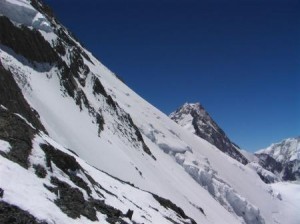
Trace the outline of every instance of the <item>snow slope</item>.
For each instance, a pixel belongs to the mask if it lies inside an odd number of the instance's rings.
[[[283,205],[284,203],[284,207],[276,215],[280,216],[284,214],[285,218],[285,222],[283,223],[300,223],[300,217],[299,213],[300,209],[300,186],[299,182],[279,182],[271,185],[274,190],[278,195],[279,193],[282,200]]]
[[[0,185],[2,194],[0,204],[1,213],[0,218],[0,223],[12,223],[14,219],[10,218],[6,219],[3,215],[11,216],[10,210],[3,213],[3,202],[16,206],[20,209],[34,216],[36,220],[51,224],[84,223],[113,223],[122,221],[122,223],[168,223],[172,222],[181,223],[195,223],[175,206],[156,195],[141,190],[106,174],[89,165],[84,161],[63,147],[43,133],[39,132],[34,135],[32,141],[32,148],[28,160],[28,167],[25,167],[15,159],[16,151],[16,147],[11,148],[10,143],[4,140],[0,140],[0,150],[5,153],[0,155]],[[0,109],[1,117],[9,114],[8,125],[16,123],[29,134],[33,129],[23,118],[19,119],[20,115],[17,114],[13,115],[8,111],[4,111]],[[125,216],[129,209],[134,211],[131,218]],[[7,132],[11,138],[16,134],[10,128]],[[14,220],[18,223],[29,223],[23,218],[20,220]],[[3,125],[0,125],[0,138],[2,138]],[[15,154],[8,154],[12,150]],[[9,139],[14,143],[15,144],[14,140]]]
[[[269,186],[262,182],[256,172],[228,156],[206,141],[185,130],[156,108],[143,99],[121,81],[77,42],[64,27],[48,16],[43,15],[51,25],[53,32],[48,33],[43,29],[35,26],[57,53],[63,65],[64,71],[58,64],[44,63],[32,63],[22,56],[17,54],[5,46],[0,46],[0,59],[5,69],[11,71],[29,105],[38,112],[42,123],[52,139],[64,147],[75,151],[82,160],[95,167],[123,180],[130,182],[142,189],[159,195],[170,200],[183,209],[185,213],[199,223],[284,223],[285,215],[282,209],[284,205],[272,192]],[[16,173],[27,175],[29,180],[33,179],[32,174],[26,174],[9,162],[4,161],[0,175],[13,175],[13,169]],[[128,197],[135,202],[140,201],[142,208],[153,203],[139,198],[148,197],[127,189]],[[1,12],[12,20],[16,8],[10,7],[7,12]],[[94,179],[101,181],[107,177],[99,173],[93,175]],[[22,202],[16,198],[10,199],[12,203],[22,206]],[[79,163],[92,175],[91,168],[81,162]],[[12,185],[4,185],[7,191],[12,190]],[[32,181],[26,185],[29,191],[34,194],[30,189]],[[151,223],[163,223],[161,222],[153,219]],[[69,67],[72,73],[64,73]],[[16,4],[11,0],[5,0],[11,4]],[[297,219],[291,219],[291,223],[296,223]],[[24,25],[32,28],[32,23]],[[57,47],[63,45],[64,51]],[[43,7],[40,3],[40,8],[41,14]],[[84,219],[77,221],[86,223]]]

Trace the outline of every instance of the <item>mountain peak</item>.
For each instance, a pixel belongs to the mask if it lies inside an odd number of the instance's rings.
[[[183,127],[188,130],[192,132],[196,135],[206,140],[215,146],[223,152],[235,159],[244,164],[247,164],[247,160],[241,153],[236,145],[227,137],[225,133],[217,124],[212,118],[201,104],[198,102],[196,103],[186,103],[174,112],[169,115],[170,118]]]
[[[176,121],[178,119],[179,119],[178,115],[184,115],[182,114],[188,115],[188,114],[192,116],[209,116],[209,115],[203,106],[198,102],[194,103],[190,103],[186,102],[174,112],[173,112],[168,116],[172,119]]]
[[[200,102],[193,103],[189,103],[187,102],[180,108],[186,108],[192,110],[205,110],[203,106],[202,106]]]

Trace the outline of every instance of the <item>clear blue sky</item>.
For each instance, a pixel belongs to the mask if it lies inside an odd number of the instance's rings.
[[[231,139],[243,148],[252,151],[265,147],[284,138],[300,135],[300,0],[212,0],[208,1],[196,0],[61,0],[46,0],[57,16],[101,62],[124,79],[129,86],[144,98],[167,114],[186,102],[201,102],[217,123],[221,126]]]

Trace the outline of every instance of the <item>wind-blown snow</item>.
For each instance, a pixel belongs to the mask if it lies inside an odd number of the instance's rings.
[[[3,15],[8,17],[16,23],[42,30],[46,32],[51,32],[52,30],[50,23],[47,20],[44,16],[31,6],[28,0],[1,0],[0,3],[0,15]]]

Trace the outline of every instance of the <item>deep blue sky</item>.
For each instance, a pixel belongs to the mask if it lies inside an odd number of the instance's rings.
[[[231,139],[244,148],[251,151],[265,147],[284,138],[300,135],[300,1],[292,0],[128,0],[46,0],[57,16],[101,62],[124,79],[129,86],[144,98],[167,114],[186,102],[201,102],[217,123],[221,126]]]

